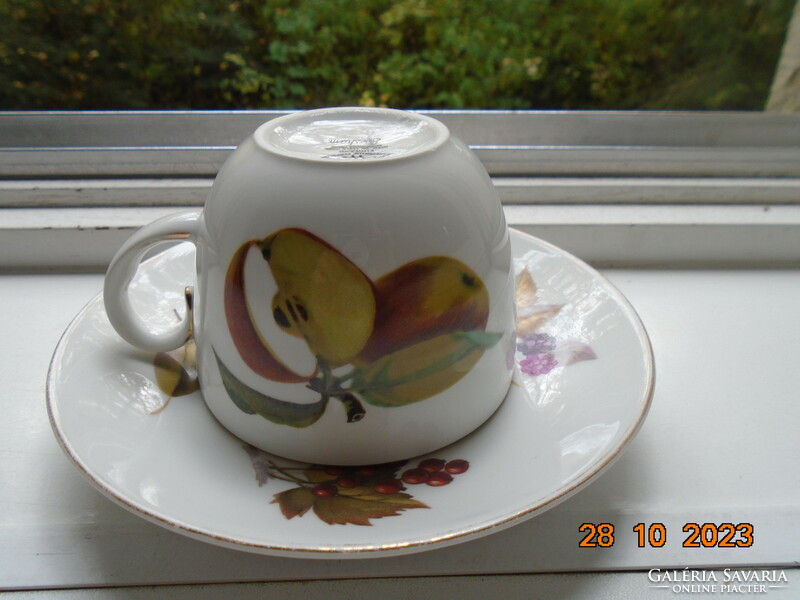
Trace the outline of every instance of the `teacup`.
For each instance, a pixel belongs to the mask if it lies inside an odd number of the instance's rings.
[[[233,152],[217,175],[203,210],[181,212],[149,224],[133,235],[112,260],[105,280],[104,303],[112,326],[129,343],[152,352],[174,349],[194,336],[202,396],[216,419],[235,436],[265,451],[303,462],[346,465],[390,462],[432,452],[474,431],[494,413],[508,392],[512,369],[507,358],[513,347],[513,277],[508,229],[493,183],[477,157],[438,120],[420,114],[376,108],[330,108],[290,114],[266,122]],[[126,290],[145,252],[157,243],[184,239],[196,245],[196,280],[185,320],[169,332],[155,332],[132,309]]]

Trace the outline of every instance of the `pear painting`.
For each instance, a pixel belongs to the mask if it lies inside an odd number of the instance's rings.
[[[275,382],[303,385],[319,394],[319,400],[309,403],[292,403],[266,395],[242,383],[217,356],[217,361],[226,391],[238,408],[248,414],[256,414],[275,423],[296,427],[307,427],[321,417],[331,400],[342,402],[348,422],[356,422],[365,416],[364,403],[384,407],[397,407],[425,400],[454,385],[473,367],[487,349],[495,345],[503,335],[485,331],[489,312],[489,293],[479,276],[459,260],[443,256],[432,256],[409,262],[373,282],[359,267],[326,241],[303,229],[289,228],[244,243],[233,255],[225,279],[224,308],[233,343],[245,364],[257,375]],[[259,329],[246,291],[245,260],[260,260],[265,260],[278,291],[270,298],[263,298],[278,329],[305,342],[316,363],[312,371],[299,373],[285,363],[270,337]]]

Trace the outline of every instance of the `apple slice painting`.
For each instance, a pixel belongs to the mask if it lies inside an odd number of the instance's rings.
[[[407,263],[373,282],[358,266],[320,237],[300,228],[288,228],[243,244],[232,256],[225,281],[224,300],[226,319],[236,349],[247,366],[258,375],[274,382],[302,385],[320,394],[317,403],[297,404],[270,397],[242,383],[217,356],[223,383],[234,404],[245,413],[258,415],[275,423],[296,427],[308,427],[321,416],[332,399],[343,403],[348,422],[358,421],[366,414],[362,402],[380,407],[395,407],[425,400],[449,388],[466,375],[487,349],[495,345],[503,334],[485,331],[489,312],[489,295],[478,274],[460,261],[446,256],[432,256]],[[266,335],[259,330],[246,294],[245,262],[255,248],[267,264],[278,290],[269,300],[272,317],[280,330],[304,341],[317,363],[312,372],[298,373],[286,364]]]

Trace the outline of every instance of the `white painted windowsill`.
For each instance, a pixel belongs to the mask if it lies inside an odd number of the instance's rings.
[[[398,590],[416,590],[416,576],[521,575],[515,578],[497,577],[497,583],[520,598],[538,585],[559,597],[603,597],[602,590],[627,590],[631,597],[657,597],[645,573],[651,567],[791,567],[800,557],[800,478],[797,471],[800,373],[793,365],[800,352],[800,270],[666,270],[628,269],[603,271],[636,307],[652,339],[657,373],[653,405],[646,422],[622,458],[586,490],[540,516],[502,532],[456,546],[398,558],[351,561],[322,561],[263,557],[215,547],[160,528],[128,513],[96,492],[63,455],[51,431],[44,405],[45,374],[56,342],[71,319],[102,286],[101,274],[0,275],[0,379],[4,382],[0,408],[0,588],[59,588],[340,579],[391,578]],[[681,548],[685,522],[748,522],[754,525],[755,542],[751,548]],[[579,548],[581,523],[614,523],[619,541],[611,548]],[[632,527],[638,523],[664,522],[671,538],[663,548],[637,548]],[[293,591],[287,586],[244,588],[242,593]],[[585,575],[539,579],[534,574],[585,572]],[[800,590],[800,573],[789,572],[792,589]],[[599,577],[591,574],[636,571],[627,575]],[[195,592],[213,598],[214,586]],[[386,583],[359,583],[377,591]],[[333,591],[348,589],[344,582]]]

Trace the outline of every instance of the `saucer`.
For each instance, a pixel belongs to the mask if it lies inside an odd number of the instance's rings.
[[[191,383],[190,352],[154,356],[130,347],[111,329],[99,294],[75,318],[56,347],[47,381],[47,405],[53,431],[67,455],[98,490],[133,513],[179,533],[218,545],[261,554],[310,558],[359,558],[413,553],[470,540],[513,525],[544,512],[583,488],[614,462],[642,425],[651,402],[654,380],[652,353],[645,329],[626,299],[600,274],[575,257],[539,239],[512,230],[512,245],[517,276],[517,348],[507,359],[516,363],[515,377],[506,399],[491,419],[471,435],[432,454],[402,463],[345,469],[295,463],[245,445],[218,424]],[[155,328],[171,323],[184,309],[184,286],[190,284],[194,266],[194,247],[181,243],[143,263],[130,288],[133,305]],[[178,374],[165,394],[164,365]],[[157,378],[154,361],[163,371]]]

